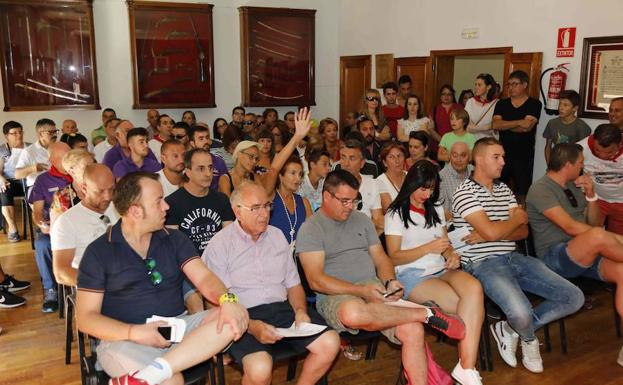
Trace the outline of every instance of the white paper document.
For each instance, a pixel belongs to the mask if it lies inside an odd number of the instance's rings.
[[[295,322],[288,328],[276,328],[277,334],[283,337],[298,337],[311,336],[317,334],[321,332],[327,328],[327,326],[303,322],[299,325],[299,329],[295,328]]]
[[[470,230],[466,227],[462,227],[448,233],[448,237],[455,251],[459,252],[468,250],[471,246],[461,239],[470,234]]]

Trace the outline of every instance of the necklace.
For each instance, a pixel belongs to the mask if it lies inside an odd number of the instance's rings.
[[[396,191],[397,192],[401,191],[400,190],[397,186],[392,180],[389,175],[389,173],[387,173],[385,174],[388,180],[393,187]],[[404,176],[404,173],[401,174]],[[402,178],[403,180],[405,179],[403,178]]]
[[[294,207],[294,224],[290,219],[290,215],[288,211],[287,206],[285,201],[281,195],[277,189],[276,193],[282,201],[284,210],[290,229],[290,247],[294,253],[295,243],[294,237],[295,233],[295,228],[297,224],[298,220],[296,206],[296,200],[292,194],[292,196]]]

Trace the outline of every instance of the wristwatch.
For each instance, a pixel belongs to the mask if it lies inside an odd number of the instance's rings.
[[[238,297],[235,295],[237,294],[227,292],[227,293],[222,294],[219,298],[219,305],[221,305],[224,303],[238,303]]]
[[[396,281],[396,279],[394,278],[389,278],[391,279],[387,279],[384,283],[384,286],[387,291],[388,286],[392,281]]]

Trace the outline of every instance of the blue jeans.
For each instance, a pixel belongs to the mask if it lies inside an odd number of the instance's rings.
[[[511,252],[482,261],[464,264],[463,269],[478,279],[482,284],[485,294],[502,309],[510,325],[520,336],[525,342],[534,339],[536,330],[544,325],[573,313],[580,309],[584,302],[584,295],[580,289],[548,268],[541,260],[515,252]],[[544,299],[534,309],[523,291],[535,294]]]
[[[56,290],[57,286],[53,273],[52,254],[50,239],[50,235],[37,232],[37,236],[35,242],[35,257],[37,266],[39,270],[42,281],[43,289],[46,290],[52,289]]]

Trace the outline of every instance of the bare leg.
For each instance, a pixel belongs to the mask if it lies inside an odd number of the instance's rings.
[[[161,385],[183,385],[184,383],[183,375],[180,373],[176,373],[169,379],[163,382]]]
[[[15,210],[14,206],[2,206],[2,213],[6,221],[6,223],[8,227],[8,231],[9,233],[13,233],[17,231],[15,220]]]
[[[615,303],[616,309],[619,315],[623,316],[623,263],[617,263],[607,259],[603,259],[601,263],[600,273],[608,282],[615,283],[616,285]]]
[[[366,303],[360,299],[353,299],[342,303],[339,307],[337,312],[340,320],[344,325],[354,329],[362,329],[370,331],[384,330],[395,326],[417,322],[425,322],[428,312],[422,308],[405,308],[389,306],[382,303]]]
[[[339,351],[340,342],[339,335],[334,331],[329,331],[324,333],[308,346],[309,354],[306,358],[303,365],[302,371],[296,385],[314,385],[329,369]]]
[[[194,292],[194,293],[188,296],[185,302],[185,305],[187,309],[189,314],[193,314],[198,313],[205,310],[203,302],[203,298],[200,293],[196,292]]]
[[[413,323],[409,324],[404,324],[396,327],[396,337],[402,342],[401,353],[402,362],[412,384],[415,385],[419,384],[423,385],[427,385],[427,360],[424,345],[424,329],[421,323]]]
[[[569,255],[573,257],[573,260],[582,265],[589,266],[593,263],[597,256],[600,255],[615,262],[623,262],[623,237],[613,233],[604,230],[601,228],[595,227],[579,235],[569,241],[567,248]]]
[[[242,385],[270,385],[272,378],[273,364],[272,357],[266,352],[263,351],[245,355],[242,360],[243,370]]]

